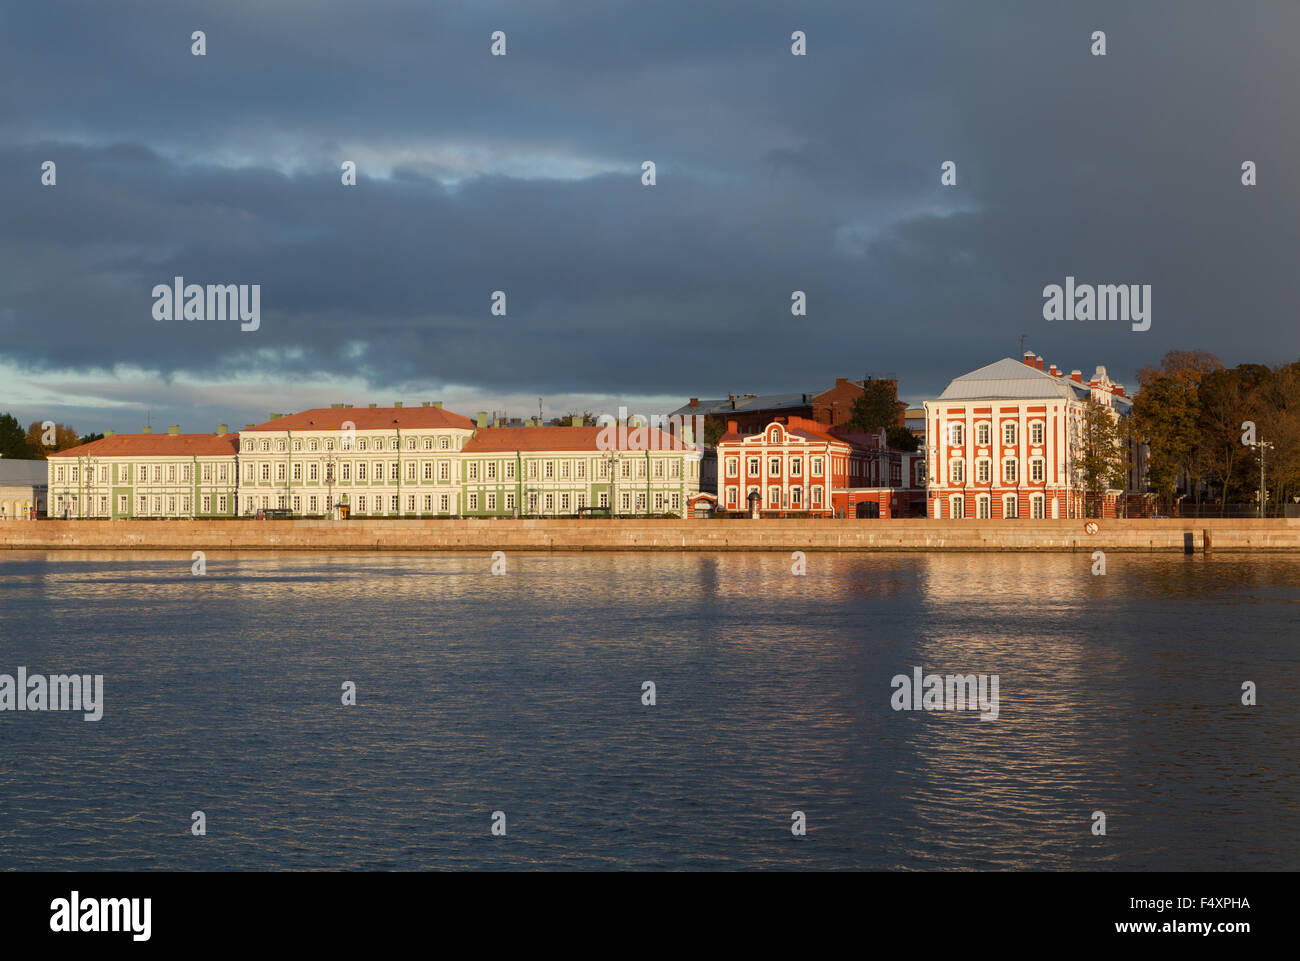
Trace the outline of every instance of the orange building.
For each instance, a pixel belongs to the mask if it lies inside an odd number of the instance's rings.
[[[731,513],[748,513],[754,517],[812,516],[831,517],[894,517],[923,515],[925,503],[924,455],[889,449],[883,430],[874,435],[855,432],[795,416],[776,418],[755,434],[742,434],[738,422],[729,420],[727,433],[718,440],[718,509]]]
[[[1031,519],[1084,517],[1091,513],[1113,518],[1119,511],[1136,517],[1151,512],[1149,496],[1117,490],[1104,491],[1100,508],[1091,503],[1080,476],[1081,438],[1087,404],[1096,401],[1118,418],[1130,416],[1132,403],[1123,386],[1111,380],[1101,365],[1087,382],[1079,369],[1067,373],[1053,365],[1045,371],[1043,358],[1027,351],[1022,361],[1005,358],[954,379],[937,399],[925,402],[929,464],[929,516],[938,518]],[[1141,489],[1144,453],[1140,446],[1133,453],[1127,486],[1130,492]]]

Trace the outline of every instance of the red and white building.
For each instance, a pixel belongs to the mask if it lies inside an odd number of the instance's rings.
[[[1053,365],[1045,371],[1043,358],[1026,351],[1022,362],[1008,357],[954,379],[937,399],[925,402],[928,460],[928,515],[937,518],[1084,518],[1087,496],[1078,471],[1084,415],[1090,399],[1125,417],[1131,412],[1132,402],[1121,385],[1112,381],[1100,365],[1087,382],[1078,369],[1067,374]],[[1123,491],[1106,491],[1101,516],[1114,516]],[[1129,509],[1130,517],[1142,511]]]
[[[718,511],[744,512],[756,517],[806,516],[883,517],[913,516],[924,510],[924,455],[888,449],[884,433],[862,434],[794,416],[772,420],[763,430],[752,434],[740,434],[737,422],[729,420],[727,433],[718,440]]]

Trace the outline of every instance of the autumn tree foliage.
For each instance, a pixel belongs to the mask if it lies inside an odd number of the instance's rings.
[[[1268,503],[1272,509],[1300,495],[1300,362],[1272,367],[1253,363],[1226,369],[1213,355],[1202,351],[1170,351],[1158,367],[1144,367],[1139,373],[1140,388],[1134,400],[1133,428],[1148,446],[1147,477],[1150,487],[1160,494],[1166,507],[1171,507],[1181,492],[1197,505],[1207,493],[1223,513],[1229,505],[1257,503],[1259,483],[1259,449],[1248,444],[1247,425],[1252,425],[1255,438],[1273,445],[1266,452]]]

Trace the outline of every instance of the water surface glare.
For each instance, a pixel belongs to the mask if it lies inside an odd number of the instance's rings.
[[[807,554],[807,576],[792,576],[789,554],[509,554],[507,575],[491,576],[488,555],[208,553],[206,576],[192,576],[189,554],[0,552],[0,672],[104,674],[104,718],[96,724],[71,713],[0,712],[0,869],[728,869],[1300,869],[1297,734],[1300,729],[1300,556],[1108,555],[1108,574],[1093,577],[1088,554]],[[937,674],[998,674],[1000,713],[893,711],[891,679],[918,666]],[[191,812],[206,812],[208,836],[190,836]],[[791,837],[791,812],[806,812],[808,836]],[[357,707],[340,705],[342,682],[357,683]],[[491,815],[506,812],[508,836],[490,836]],[[1258,705],[1240,703],[1245,680],[1258,684]],[[640,703],[644,680],[655,681],[657,705]],[[1107,837],[1091,834],[1095,810],[1105,811]]]

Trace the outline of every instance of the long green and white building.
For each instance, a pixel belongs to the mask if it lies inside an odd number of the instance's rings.
[[[434,405],[354,408],[340,405],[273,417],[238,433],[180,434],[176,427],[163,434],[118,435],[49,455],[49,516],[74,518],[235,517],[272,509],[307,517],[475,517],[566,516],[601,507],[616,515],[685,515],[689,499],[699,493],[701,451],[684,438],[641,426],[632,430],[583,426],[492,427],[482,413],[476,422]]]

